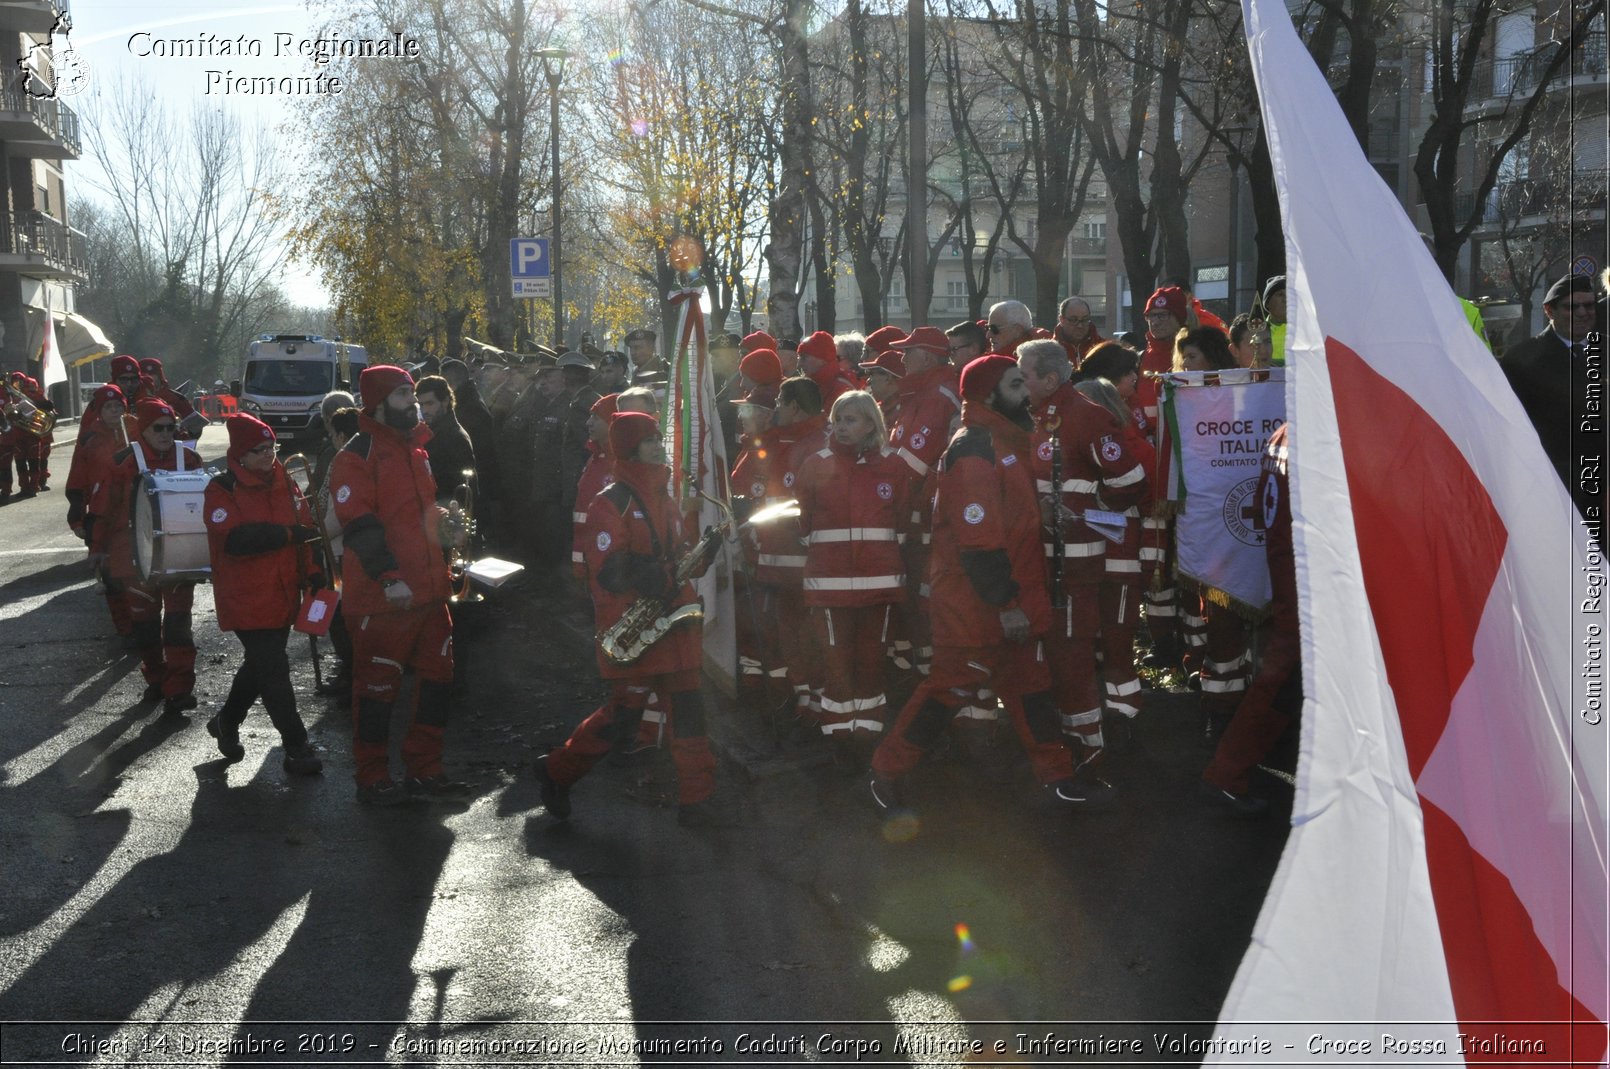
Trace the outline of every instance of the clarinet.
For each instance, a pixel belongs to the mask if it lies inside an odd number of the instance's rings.
[[[1052,592],[1052,606],[1060,610],[1065,604],[1065,594],[1063,581],[1065,541],[1062,517],[1062,445],[1060,437],[1060,419],[1054,417],[1045,424],[1050,433],[1051,453],[1051,478],[1053,503],[1052,528],[1052,543],[1053,553],[1051,570]]]

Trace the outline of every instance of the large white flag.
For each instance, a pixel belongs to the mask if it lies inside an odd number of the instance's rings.
[[[1326,83],[1276,0],[1242,0],[1248,41],[1281,200],[1288,258],[1290,450],[1305,692],[1302,745],[1292,833],[1247,953],[1220,1016],[1225,1036],[1241,1042],[1258,1032],[1280,1056],[1341,1064],[1407,1060],[1403,1039],[1442,1045],[1443,1060],[1601,1064],[1607,1015],[1606,725],[1603,721],[1603,563],[1498,366],[1476,336],[1396,199],[1366,162]]]

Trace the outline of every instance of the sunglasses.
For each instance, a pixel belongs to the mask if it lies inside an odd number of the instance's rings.
[[[149,426],[149,429],[158,433],[167,434],[172,434],[176,432],[177,428],[176,424],[172,423],[154,423]]]

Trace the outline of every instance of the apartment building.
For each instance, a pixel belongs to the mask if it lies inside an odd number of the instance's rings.
[[[3,0],[0,4],[0,194],[0,367],[40,376],[38,360],[47,313],[53,317],[58,343],[69,365],[69,384],[56,386],[53,400],[64,414],[79,410],[76,360],[92,359],[110,351],[98,329],[76,314],[75,288],[87,280],[84,234],[69,227],[64,163],[78,159],[82,150],[78,117],[57,92],[52,47],[60,48],[71,18],[67,0]]]

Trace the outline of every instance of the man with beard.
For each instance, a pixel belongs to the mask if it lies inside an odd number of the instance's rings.
[[[443,774],[442,753],[453,676],[452,621],[447,604],[451,584],[443,550],[447,511],[435,504],[436,487],[422,443],[430,434],[419,422],[414,383],[405,370],[380,364],[363,370],[359,380],[363,407],[358,432],[337,455],[331,473],[336,515],[343,532],[343,602],[354,642],[354,758],[358,802],[371,805],[394,805],[415,797],[444,796],[463,790]],[[401,786],[392,779],[389,768],[389,736],[392,707],[400,691],[403,672],[412,668],[418,681],[414,715],[401,749],[407,777]]]
[[[427,376],[417,381],[416,392],[420,415],[431,433],[423,443],[437,487],[436,501],[444,505],[451,501],[460,484],[476,485],[476,455],[469,435],[457,418],[454,391],[444,376]]]
[[[941,462],[934,503],[933,560],[929,571],[935,652],[932,667],[875,752],[870,790],[876,807],[887,821],[902,812],[898,781],[915,767],[963,707],[980,703],[986,690],[1002,699],[1048,798],[1059,805],[1093,809],[1109,799],[1113,790],[1085,766],[1075,771],[1070,750],[1064,745],[1041,638],[1052,623],[1040,534],[1041,520],[1032,467],[1030,396],[1022,373],[1011,358],[993,354],[973,361],[962,372],[963,428],[948,447]]]

